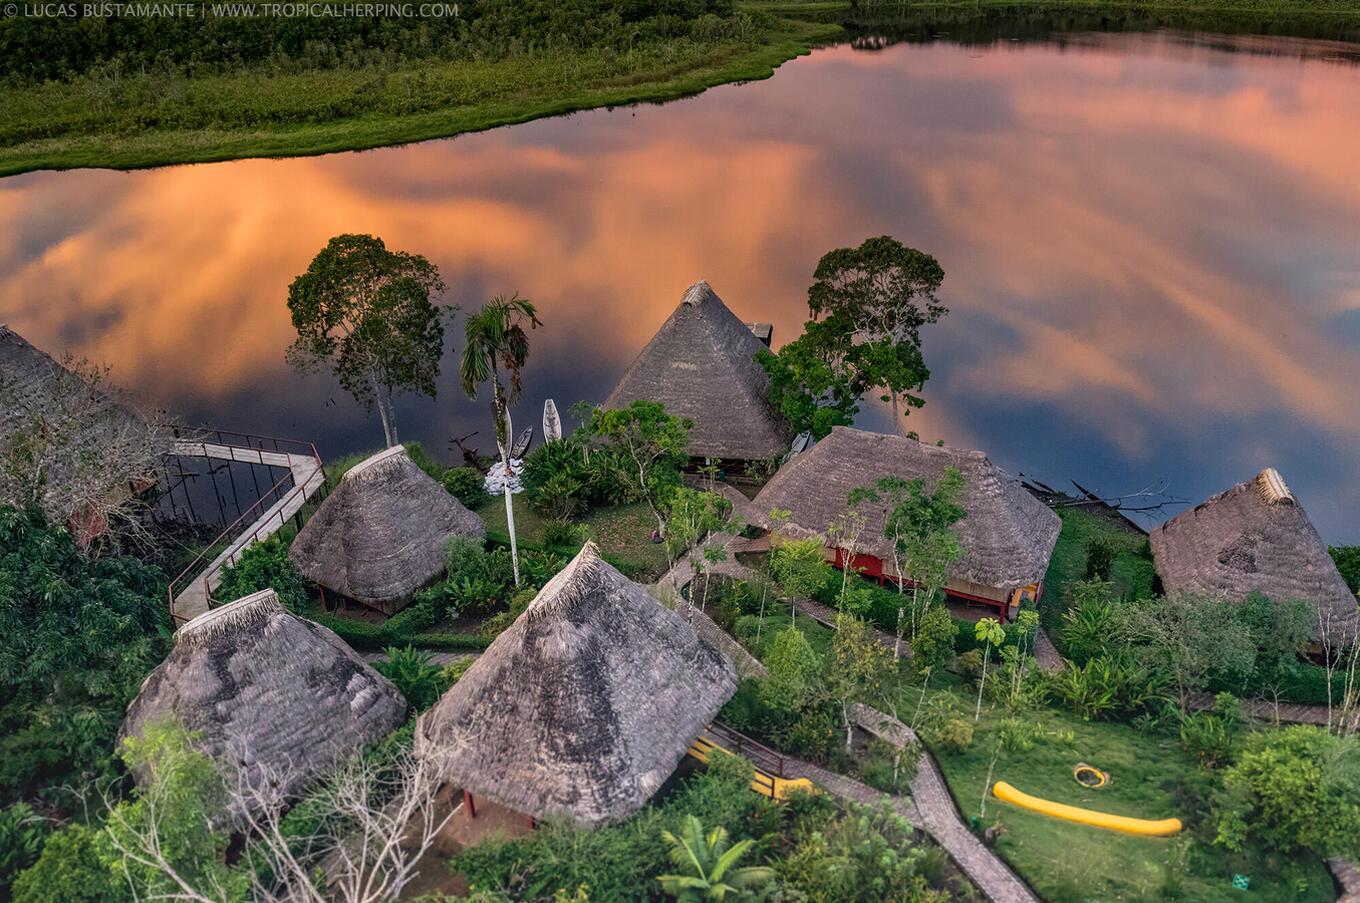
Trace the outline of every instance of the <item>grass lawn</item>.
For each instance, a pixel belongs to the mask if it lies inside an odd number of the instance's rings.
[[[1290,858],[1258,848],[1235,855],[1195,837],[1195,828],[1203,812],[1187,811],[1178,801],[1177,785],[1202,778],[1197,765],[1185,755],[1173,737],[1142,734],[1125,724],[1083,721],[1054,708],[1040,708],[1022,716],[1042,727],[1043,735],[1029,750],[1002,753],[993,780],[1006,780],[1024,792],[1063,803],[1141,818],[1180,817],[1188,829],[1176,838],[1141,837],[1068,823],[1034,813],[989,797],[985,826],[1000,821],[1005,829],[995,848],[1050,903],[1183,899],[1189,901],[1334,901],[1333,883],[1321,860],[1312,855]],[[977,816],[1000,714],[985,706],[971,747],[963,753],[933,750],[964,817]],[[1110,774],[1111,784],[1100,790],[1085,788],[1072,778],[1072,768],[1082,761]],[[943,690],[956,695],[960,711],[972,714],[973,696],[964,686]],[[1245,874],[1252,880],[1249,895],[1231,887],[1234,874]]]
[[[650,533],[656,527],[650,509],[643,503],[594,509],[579,521],[607,558],[632,579],[649,583],[663,574],[669,565],[664,545],[650,542]],[[516,496],[514,507],[518,541],[525,546],[542,546],[547,519],[533,510],[522,496]],[[487,525],[489,538],[509,542],[504,503],[500,496],[479,508],[478,513]]]

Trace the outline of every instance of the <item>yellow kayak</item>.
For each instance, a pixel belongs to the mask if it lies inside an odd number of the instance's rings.
[[[1176,834],[1182,830],[1182,822],[1176,818],[1150,820],[1110,814],[1059,803],[1032,796],[1020,791],[1005,781],[997,781],[993,787],[993,794],[999,799],[1038,813],[1081,824],[1133,834],[1149,836],[1166,836]]]

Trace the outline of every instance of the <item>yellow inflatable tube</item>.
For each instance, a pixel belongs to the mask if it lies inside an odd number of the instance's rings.
[[[1168,836],[1182,831],[1182,822],[1176,818],[1149,820],[1110,814],[1054,802],[1025,794],[1005,781],[997,781],[993,787],[993,794],[999,799],[1038,813],[1076,823],[1132,834],[1148,836]]]

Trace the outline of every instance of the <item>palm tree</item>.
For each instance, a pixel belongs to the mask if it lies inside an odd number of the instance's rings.
[[[498,448],[505,477],[504,495],[515,583],[520,583],[512,498],[509,486],[509,455],[510,445],[508,407],[519,399],[522,387],[522,372],[529,350],[525,323],[530,330],[540,325],[533,302],[515,296],[498,295],[484,305],[479,313],[469,315],[466,325],[466,344],[460,364],[460,385],[469,398],[475,400],[479,385],[489,381],[492,389],[492,410]],[[509,378],[508,393],[501,381],[502,368]]]
[[[669,831],[663,831],[662,836],[670,846],[670,857],[674,865],[687,874],[661,875],[658,879],[666,893],[682,903],[726,900],[729,894],[735,899],[743,896],[745,891],[760,887],[774,878],[774,870],[767,867],[732,868],[754,843],[748,838],[730,846],[727,830],[720,826],[714,827],[705,837],[703,826],[697,817],[689,815],[685,818],[682,835],[679,839]]]

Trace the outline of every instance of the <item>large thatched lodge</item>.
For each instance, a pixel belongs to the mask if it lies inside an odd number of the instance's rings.
[[[1275,601],[1305,601],[1317,610],[1314,639],[1337,645],[1352,641],[1360,624],[1356,596],[1350,592],[1319,534],[1278,471],[1269,467],[1250,480],[1238,484],[1171,519],[1149,533],[1156,570],[1166,591],[1211,594],[1238,602],[1257,592]]]
[[[951,465],[961,471],[965,481],[962,504],[967,513],[957,526],[965,556],[955,565],[945,588],[946,596],[956,602],[993,608],[1003,621],[1009,619],[1025,599],[1038,599],[1043,589],[1043,580],[1061,525],[1058,516],[980,452],[925,444],[913,439],[837,426],[826,438],[790,459],[755,498],[750,507],[752,518],[761,526],[797,535],[826,537],[828,528],[849,511],[849,495],[858,487],[873,487],[882,477],[921,478],[931,487]],[[837,568],[847,566],[881,583],[894,578],[892,550],[884,531],[889,512],[885,502],[864,502],[856,508],[863,531],[858,548],[851,557],[831,545],[826,552]],[[775,524],[769,515],[774,508],[790,512],[787,524]]]
[[[282,781],[286,796],[295,794],[326,767],[387,735],[403,722],[408,704],[398,689],[364,662],[352,648],[327,628],[288,612],[272,590],[264,590],[202,614],[176,632],[171,653],[147,678],[124,719],[122,736],[141,736],[149,724],[172,720],[195,734],[197,744],[214,759],[231,767],[247,781]]]
[[[573,561],[545,585],[523,614],[501,634],[433,708],[420,717],[415,734],[416,755],[435,758],[449,784],[464,791],[464,819],[492,816],[535,821],[557,816],[588,827],[617,822],[639,810],[667,781],[693,742],[737,688],[734,665],[698,637],[692,626],[602,559],[593,543],[587,543]]]
[[[391,615],[411,599],[416,592],[440,577],[444,570],[443,547],[450,537],[461,536],[482,540],[485,535],[485,523],[419,467],[401,446],[393,446],[352,467],[298,534],[288,554],[305,578],[340,596]]]
[[[770,378],[755,357],[769,344],[770,328],[765,324],[747,325],[734,314],[704,280],[688,287],[679,305],[635,359],[606,400],[605,408],[622,408],[639,399],[660,402],[668,413],[693,421],[689,453],[693,458],[735,462],[776,459],[787,452],[794,435],[789,424],[769,403]]]

